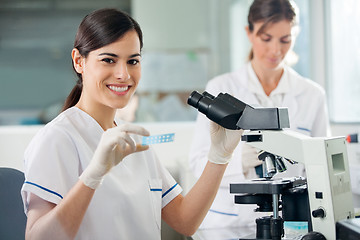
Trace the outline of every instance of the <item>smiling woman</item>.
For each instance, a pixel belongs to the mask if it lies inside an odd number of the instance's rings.
[[[134,93],[138,85],[141,76],[140,53],[140,45],[139,34],[135,31],[128,31],[116,41],[103,47],[90,52],[86,58],[82,56],[77,48],[73,48],[72,55],[75,71],[82,76],[83,90],[79,99],[75,106],[86,112],[93,112],[101,105],[110,109],[121,109],[127,105]],[[103,126],[104,130],[109,127]],[[112,126],[112,120],[109,125]]]
[[[141,138],[151,134],[141,126],[127,123],[115,118],[117,110],[128,105],[139,83],[141,75],[141,64],[142,32],[137,22],[127,14],[115,9],[100,9],[89,14],[82,21],[78,30],[71,56],[74,69],[78,77],[77,83],[66,102],[63,111],[36,134],[30,143],[25,153],[25,180],[22,190],[23,201],[27,216],[26,239],[33,239],[74,239],[148,239],[161,240],[161,220],[183,235],[192,235],[199,226],[214,198],[222,177],[235,147],[239,142],[242,131],[229,131],[215,124],[212,125],[212,151],[211,157],[202,178],[186,196],[181,195],[182,189],[158,159],[152,149],[142,143]]]
[[[116,41],[103,47],[90,52],[86,58],[82,56],[77,48],[73,48],[72,55],[75,71],[82,76],[83,90],[79,100],[76,105],[79,108],[86,111],[91,106],[104,105],[112,109],[117,109],[125,107],[136,90],[141,76],[140,53],[140,45],[139,34],[135,31],[128,31]],[[91,100],[90,104],[87,103]]]
[[[141,49],[143,45],[142,38],[142,33],[139,26],[129,17],[120,18],[106,29],[100,27],[107,24],[104,22],[96,23],[96,16],[87,16],[79,27],[75,40],[74,47],[72,54],[73,67],[78,77],[77,83],[66,100],[63,109],[63,111],[76,104],[80,108],[87,108],[82,103],[84,98],[90,98],[85,94],[95,94],[99,87],[101,90],[99,98],[105,98],[106,90],[116,93],[115,95],[122,95],[127,97],[125,102],[121,101],[114,101],[119,104],[117,108],[123,108],[127,103],[135,91],[141,76],[141,69],[140,65]],[[85,31],[91,25],[94,32],[89,36]],[[89,85],[89,90],[82,92],[83,86]],[[117,49],[126,49],[126,52],[119,53]],[[101,79],[97,82],[91,78]],[[118,89],[124,91],[119,93]],[[114,36],[113,32],[118,32]],[[100,10],[99,15],[103,14]],[[126,25],[125,21],[130,24]]]

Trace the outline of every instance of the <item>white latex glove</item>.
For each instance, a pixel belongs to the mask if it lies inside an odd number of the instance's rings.
[[[253,147],[246,143],[245,143],[243,144],[242,145],[242,153],[241,157],[243,172],[246,178],[249,174],[249,171],[254,169],[254,167],[255,167],[262,164],[262,161],[258,160],[258,154],[259,154],[257,149]]]
[[[142,127],[131,124],[124,124],[119,126],[109,129],[104,132],[102,136],[92,159],[88,167],[84,171],[79,178],[85,185],[93,189],[95,189],[100,185],[105,174],[109,172],[111,168],[115,166],[121,162],[123,158],[132,153],[146,150],[150,147],[137,144],[129,135],[129,133],[145,136],[149,136],[149,132]]]
[[[224,128],[216,123],[211,121],[210,126],[211,144],[208,156],[208,161],[218,164],[226,164],[231,160],[233,152],[240,140],[243,130],[229,130]]]

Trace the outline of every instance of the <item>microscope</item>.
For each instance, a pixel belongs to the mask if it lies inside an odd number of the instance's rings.
[[[235,195],[235,203],[244,204],[251,204],[255,203],[259,206],[257,211],[272,212],[272,216],[264,217],[256,219],[256,238],[245,238],[248,239],[284,239],[284,221],[307,221],[309,225],[309,233],[319,233],[325,239],[336,240],[336,223],[341,220],[354,218],[354,212],[350,182],[348,161],[345,141],[345,137],[309,137],[293,131],[282,129],[290,127],[287,108],[257,108],[249,105],[237,99],[226,93],[221,93],[216,97],[206,92],[201,94],[195,91],[188,97],[188,104],[197,109],[211,120],[228,129],[243,129],[242,141],[260,150],[259,159],[263,161],[263,168],[264,178],[250,180],[239,183],[230,183],[230,193]],[[276,178],[276,173],[286,171],[285,162],[296,163],[301,163],[305,165],[306,177]],[[279,211],[283,211],[280,217]]]

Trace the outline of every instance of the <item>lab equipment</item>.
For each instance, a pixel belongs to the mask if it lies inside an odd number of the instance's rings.
[[[273,216],[269,217],[270,225],[268,225],[270,234],[272,239],[280,239],[283,235],[283,221],[279,214],[280,197],[291,192],[297,192],[305,186],[305,194],[309,202],[309,211],[311,215],[309,228],[324,235],[328,239],[335,239],[336,233],[335,225],[338,221],[355,217],[352,199],[347,152],[345,142],[345,137],[337,137],[329,138],[323,137],[313,138],[288,130],[281,130],[289,126],[287,109],[275,108],[254,108],[227,94],[220,93],[217,98],[206,92],[202,94],[194,92],[189,96],[188,103],[196,108],[210,119],[222,126],[231,129],[245,129],[242,140],[253,147],[266,152],[263,159],[269,164],[273,163],[281,165],[285,160],[305,164],[307,179],[298,178],[286,179],[272,179],[278,169],[284,170],[284,168],[275,167],[265,168],[268,175],[263,181],[256,179],[243,183],[236,183],[230,184],[230,192],[236,194],[249,193],[260,199],[269,198],[273,205],[267,208],[273,210]],[[270,236],[261,236],[260,240]],[[276,162],[275,159],[282,159]],[[263,114],[269,112],[273,114]],[[235,196],[235,201],[239,197]],[[305,208],[303,212],[308,212]]]
[[[245,131],[242,139],[252,146],[288,159],[304,164],[306,169],[308,194],[311,217],[312,229],[323,234],[328,239],[335,239],[336,232],[335,225],[337,221],[354,217],[354,212],[350,180],[348,160],[345,141],[345,137],[321,138],[312,138],[295,132],[283,130],[279,131]],[[262,139],[255,141],[253,139]],[[274,211],[277,211],[275,205]]]
[[[142,139],[142,145],[158,144],[161,143],[169,142],[173,142],[175,137],[175,133],[166,133],[168,134],[164,134],[149,136],[143,136]]]
[[[258,158],[259,160],[263,161],[262,167],[263,173],[262,175],[267,179],[271,179],[277,172],[282,172],[286,171],[285,158],[278,156],[272,154],[265,151],[260,151]],[[294,163],[292,161],[288,160],[286,160],[292,163]]]
[[[350,168],[350,174],[352,186],[353,197],[355,210],[355,214],[356,216],[360,215],[360,154],[359,133],[357,132],[351,132],[353,133],[346,135],[348,156]]]
[[[340,239],[340,240],[344,239],[349,240],[355,240],[360,239],[360,218],[356,218],[352,219],[347,219],[337,222],[336,226],[337,232],[337,238],[335,239]]]
[[[354,134],[350,134],[346,136],[346,139],[348,143],[356,143],[360,142],[358,140],[358,133],[352,133]]]
[[[290,127],[289,122],[287,108],[255,108],[237,99],[226,93],[220,93],[216,98],[212,95],[205,91],[201,94],[194,90],[188,98],[188,104],[194,107],[207,116],[211,120],[228,129],[261,130],[267,129],[268,130],[278,130]]]

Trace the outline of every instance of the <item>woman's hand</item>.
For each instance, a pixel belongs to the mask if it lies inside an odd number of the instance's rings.
[[[234,150],[238,144],[240,140],[243,130],[230,130],[226,129],[212,121],[210,123],[210,128],[211,144],[208,156],[208,161],[218,164],[226,164],[231,160],[232,154]]]
[[[85,185],[95,190],[101,183],[103,178],[111,169],[122,161],[124,157],[135,152],[143,151],[148,149],[150,147],[138,144],[132,139],[129,133],[145,136],[149,136],[149,132],[145,129],[139,126],[131,124],[125,124],[107,130],[103,134],[97,148],[91,161],[88,167],[84,171],[81,175],[80,178]]]

